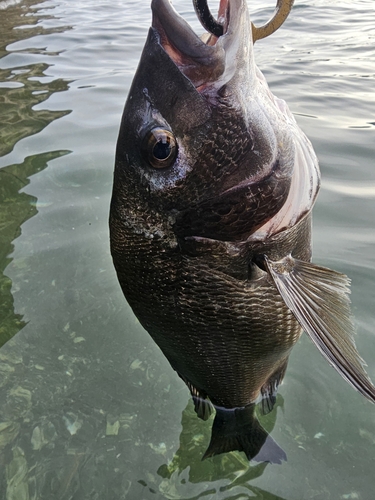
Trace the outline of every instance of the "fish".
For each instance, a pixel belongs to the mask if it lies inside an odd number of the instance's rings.
[[[350,385],[371,401],[375,403],[375,390],[355,345],[349,295],[350,280],[346,275],[312,263],[311,237],[312,211],[320,187],[320,172],[317,158],[310,141],[298,126],[286,103],[272,94],[263,75],[255,63],[253,46],[255,41],[270,35],[286,18],[294,2],[278,0],[274,18],[262,28],[252,24],[245,0],[220,0],[217,20],[212,17],[205,1],[194,0],[197,14],[207,32],[200,38],[168,0],[152,0],[152,24],[126,102],[118,136],[109,223],[111,252],[118,279],[126,300],[145,329],[151,336],[190,391],[198,417],[206,420],[214,413],[210,442],[203,458],[236,450],[245,453],[249,461],[280,463],[286,459],[285,452],[263,427],[257,415],[272,412],[279,387],[285,375],[291,350],[304,331],[328,361]]]

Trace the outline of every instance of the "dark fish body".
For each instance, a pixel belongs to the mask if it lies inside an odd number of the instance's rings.
[[[365,373],[353,342],[345,276],[311,264],[311,211],[319,186],[318,164],[310,143],[299,129],[284,102],[273,96],[253,60],[250,21],[244,0],[222,1],[220,9],[224,24],[224,35],[202,43],[165,0],[153,0],[154,20],[126,103],[118,140],[110,220],[111,250],[118,278],[126,298],[138,318],[190,389],[198,415],[206,419],[213,404],[216,410],[211,443],[205,456],[236,449],[245,451],[249,458],[279,462],[286,455],[261,427],[254,414],[255,403],[261,399],[264,414],[272,409],[278,386],[284,376],[290,352],[304,328],[321,351],[350,383],[373,401],[375,392]]]

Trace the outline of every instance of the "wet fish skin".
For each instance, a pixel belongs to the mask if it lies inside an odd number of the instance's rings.
[[[213,148],[228,149],[222,160],[225,169],[234,156],[250,154],[251,148],[246,148],[246,138],[240,142],[238,133],[243,127],[243,121],[235,109],[231,118],[232,126],[227,133],[228,116],[231,110],[224,106],[225,117],[217,121],[224,124],[224,130],[208,121],[213,115],[217,117],[220,112],[208,108],[206,103],[195,90],[191,97],[198,112],[192,116],[191,122],[179,124],[180,116],[186,116],[185,99],[179,109],[177,100],[174,105],[158,103],[157,112],[150,110],[150,102],[138,91],[145,86],[135,80],[136,97],[130,92],[131,99],[119,138],[111,213],[111,231],[112,253],[120,282],[128,301],[138,318],[160,347],[178,373],[198,390],[199,398],[208,397],[216,407],[243,408],[256,400],[271,375],[285,364],[291,348],[301,333],[301,328],[285,305],[268,275],[253,263],[259,245],[263,254],[265,244],[245,245],[242,240],[253,230],[254,220],[245,220],[237,232],[233,230],[233,225],[219,224],[216,235],[212,233],[217,225],[211,223],[211,231],[207,236],[222,236],[228,226],[232,243],[208,239],[203,227],[198,233],[201,239],[192,237],[189,216],[206,205],[229,186],[229,174],[216,167],[220,160],[211,154]],[[185,139],[184,148],[190,165],[195,165],[185,186],[162,186],[163,196],[140,179],[131,166],[142,165],[141,154],[133,149],[138,137],[132,135],[151,119],[152,114],[163,117],[155,120],[157,125],[162,125],[166,117],[175,135]],[[271,196],[259,217],[268,219],[281,203]],[[310,258],[309,235],[306,241],[294,250],[299,258]],[[231,171],[234,185],[242,181],[243,172],[236,172],[237,168]],[[309,233],[310,222],[307,218],[299,230],[300,235]],[[261,438],[256,443],[257,448],[267,440],[267,435],[260,430]],[[275,343],[275,328],[282,332],[282,339]],[[173,79],[187,84],[179,72]],[[247,452],[250,459],[260,451],[256,449]],[[272,461],[278,461],[285,455],[280,451]],[[149,99],[155,102],[149,81]],[[143,99],[143,113],[140,113],[139,99]],[[206,157],[206,162],[197,164],[197,159]],[[256,437],[252,424],[250,435]],[[286,194],[290,180],[286,177]],[[262,312],[269,318],[265,323]],[[161,51],[160,56],[164,60],[166,55]],[[188,84],[188,95],[192,92]],[[183,96],[180,86],[178,93]]]
[[[151,31],[138,72],[133,83],[118,144],[112,206],[112,253],[121,284],[126,291],[126,297],[141,322],[162,348],[174,368],[205,394],[208,390],[214,404],[232,407],[244,406],[255,399],[262,385],[274,368],[274,355],[267,368],[265,362],[270,345],[274,344],[273,336],[263,348],[264,353],[256,352],[245,372],[239,365],[239,351],[244,348],[242,340],[232,339],[228,364],[237,365],[236,375],[228,382],[229,374],[217,368],[208,369],[214,356],[221,360],[217,345],[206,346],[203,339],[195,338],[186,346],[186,338],[192,328],[199,327],[195,319],[201,316],[200,336],[208,338],[216,332],[220,320],[221,337],[235,329],[248,332],[254,314],[258,315],[258,307],[272,310],[275,302],[282,308],[288,322],[292,318],[269,277],[251,262],[251,246],[243,243],[247,235],[254,230],[254,217],[249,218],[235,231],[240,214],[234,212],[235,221],[228,224],[225,215],[215,224],[215,214],[208,234],[204,218],[209,204],[223,197],[222,193],[241,183],[253,170],[258,178],[262,169],[272,171],[272,163],[286,165],[285,186],[280,200],[274,196],[265,197],[263,190],[256,199],[260,220],[267,220],[281,207],[290,186],[291,154],[288,149],[278,152],[274,146],[280,140],[294,148],[285,125],[278,116],[265,127],[256,124],[249,134],[241,113],[221,97],[212,105],[207,105],[207,99],[197,92],[170,60],[158,43],[155,34]],[[190,170],[182,179],[183,183],[169,181],[170,172],[157,172],[161,178],[147,184],[147,165],[142,179],[142,154],[133,147],[143,139],[135,134],[150,122],[160,126],[167,121],[185,155],[179,162],[187,164]],[[186,217],[203,206],[196,223],[203,221],[201,230],[192,234],[204,239],[191,239],[192,223]],[[190,365],[200,343],[201,347],[201,376]],[[310,249],[308,240],[297,253],[300,258],[310,258]],[[188,354],[187,362],[174,352],[174,344],[180,344]],[[266,337],[262,318],[252,334],[258,330],[259,337]],[[218,297],[208,296],[205,287],[214,287],[220,291]],[[257,383],[249,395],[249,389],[238,387],[251,381]],[[233,245],[212,239],[223,234],[224,238],[233,240]],[[168,89],[168,96],[160,95],[161,80]],[[253,103],[251,111],[259,119],[259,105]],[[223,275],[217,274],[215,287],[212,272],[217,268]],[[292,319],[297,337],[300,332],[299,324]],[[235,192],[234,201],[239,205],[241,192]],[[186,100],[195,112],[186,114]],[[236,310],[247,308],[242,314],[242,325]],[[229,84],[224,91],[234,100]],[[260,304],[253,305],[258,288]],[[283,356],[291,349],[289,345],[282,348]],[[223,384],[231,386],[223,397]],[[261,177],[255,186],[260,190],[263,182]],[[179,95],[171,95],[172,84]],[[272,177],[267,171],[264,185]],[[263,301],[267,291],[273,298]],[[213,369],[220,372],[210,377]],[[249,197],[248,204],[253,203],[254,197]],[[218,394],[215,399],[211,385]],[[117,241],[120,236],[122,244],[120,248]],[[232,276],[243,281],[229,280]],[[160,77],[160,66],[165,70]],[[247,207],[242,203],[243,214]],[[125,216],[116,216],[121,211]],[[181,325],[179,317],[185,319]],[[244,201],[248,190],[246,185]]]
[[[375,390],[368,380],[351,338],[353,333],[346,291],[340,286],[338,273],[311,265],[311,211],[319,185],[317,161],[309,143],[281,102],[274,99],[253,61],[249,17],[243,0],[230,0],[231,20],[235,28],[226,25],[227,37],[220,38],[213,52],[204,46],[202,60],[197,60],[199,44],[191,51],[188,42],[193,36],[178,19],[178,49],[173,45],[160,13],[162,7],[171,24],[175,21],[166,0],[153,0],[154,20],[126,103],[118,139],[110,220],[111,251],[121,288],[134,312],[191,391],[198,416],[207,418],[213,404],[216,410],[211,442],[205,457],[235,449],[244,451],[249,458],[277,462],[285,459],[285,454],[260,425],[255,416],[255,402],[261,398],[264,414],[272,410],[278,386],[284,376],[290,352],[304,328],[335,368],[370,400],[375,400]],[[145,154],[145,139],[155,129],[167,130],[176,141],[178,154],[165,169],[157,169],[150,165]],[[319,316],[320,303],[309,300],[320,291],[322,303],[328,295],[324,283],[331,278],[335,307],[328,312],[322,324],[313,319]],[[327,342],[326,331],[333,334],[333,343],[343,348],[344,363]],[[311,283],[297,280],[313,271],[315,281]],[[300,186],[306,188],[307,194],[297,192]]]

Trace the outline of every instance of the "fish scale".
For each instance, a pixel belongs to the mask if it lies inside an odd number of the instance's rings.
[[[226,247],[223,243],[208,265],[205,258],[183,256],[174,249],[167,250],[162,239],[147,242],[141,237],[129,232],[128,236],[121,239],[121,246],[114,238],[112,251],[115,262],[121,262],[120,281],[127,291],[127,298],[144,327],[148,330],[171,362],[172,366],[196,387],[210,395],[210,399],[216,404],[227,407],[245,406],[258,397],[262,386],[275,369],[275,359],[285,358],[301,333],[301,327],[284,303],[275,286],[266,273],[260,278],[239,280],[231,277],[231,270],[227,268],[225,273],[219,269],[225,257]],[[300,250],[295,244],[310,222],[306,220],[288,241],[295,249],[295,254],[301,257],[307,257],[305,246]],[[241,257],[243,276],[248,275],[248,264],[250,257]],[[189,369],[188,364],[197,357],[199,351],[199,365]],[[185,347],[183,359],[175,352],[178,345]],[[128,259],[126,266],[124,256],[134,255],[135,259]],[[216,358],[221,360],[213,369],[212,362]],[[142,260],[136,259],[141,254]]]

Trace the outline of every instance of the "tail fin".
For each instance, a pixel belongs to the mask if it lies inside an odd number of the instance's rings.
[[[204,455],[203,459],[219,454],[235,450],[244,451],[248,459],[260,462],[280,463],[287,458],[285,453],[260,424],[255,414],[255,403],[242,408],[229,409],[216,407],[216,413],[212,429],[211,440],[209,446]]]

